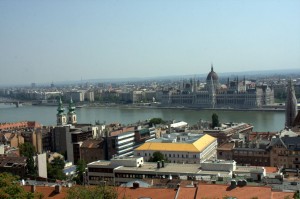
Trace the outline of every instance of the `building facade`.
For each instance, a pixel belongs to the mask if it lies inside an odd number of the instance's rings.
[[[154,152],[158,151],[162,153],[169,162],[176,163],[190,163],[195,164],[205,160],[210,157],[214,156],[216,151],[217,145],[217,139],[209,135],[196,134],[186,133],[173,133],[169,134],[166,134],[162,137],[149,142],[147,142],[142,145],[134,150],[134,156],[142,156],[147,162],[151,158]]]
[[[187,83],[183,83],[180,89],[176,90],[163,91],[161,105],[176,106],[182,106],[205,108],[249,108],[260,107],[265,105],[269,105],[274,103],[274,92],[272,88],[266,85],[262,85],[253,87],[251,84],[246,84],[247,80],[239,81],[237,77],[234,81],[228,81],[226,86],[224,88],[219,82],[219,78],[217,74],[214,70],[212,66],[210,71],[206,79],[206,84],[203,90],[199,88],[199,84],[194,79]]]

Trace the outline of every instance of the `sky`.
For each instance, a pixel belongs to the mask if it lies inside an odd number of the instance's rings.
[[[300,0],[166,0],[94,0],[81,1],[71,0],[48,0],[42,1],[0,0],[0,85],[15,84],[46,83],[76,80],[124,78],[158,77],[176,75],[190,75],[205,74],[209,72],[212,62],[216,72],[233,72],[300,68]]]

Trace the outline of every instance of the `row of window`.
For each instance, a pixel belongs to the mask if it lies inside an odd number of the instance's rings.
[[[188,156],[190,155],[186,154],[187,155],[181,154],[181,157],[178,153],[177,155],[175,154],[164,154],[164,155],[167,159],[169,157],[170,158],[174,157],[172,158],[188,158],[190,157]],[[145,153],[144,156],[147,157],[147,156],[151,157],[151,153]],[[191,155],[193,156],[189,158],[192,158],[197,158],[197,155]],[[141,156],[141,153],[137,153],[138,156]]]

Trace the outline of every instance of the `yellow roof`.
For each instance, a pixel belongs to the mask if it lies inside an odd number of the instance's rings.
[[[145,143],[139,147],[134,150],[141,151],[175,151],[194,152],[201,152],[212,143],[217,139],[207,134],[206,134],[200,138],[193,143],[167,143],[153,142],[149,142]]]

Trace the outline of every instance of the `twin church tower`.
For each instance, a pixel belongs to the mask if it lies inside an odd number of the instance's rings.
[[[64,113],[64,110],[61,98],[59,101],[59,105],[57,109],[57,123],[58,127],[60,125],[72,124],[76,124],[77,122],[77,118],[75,110],[75,107],[72,99],[71,97],[69,104],[68,110],[69,110],[67,114]]]

